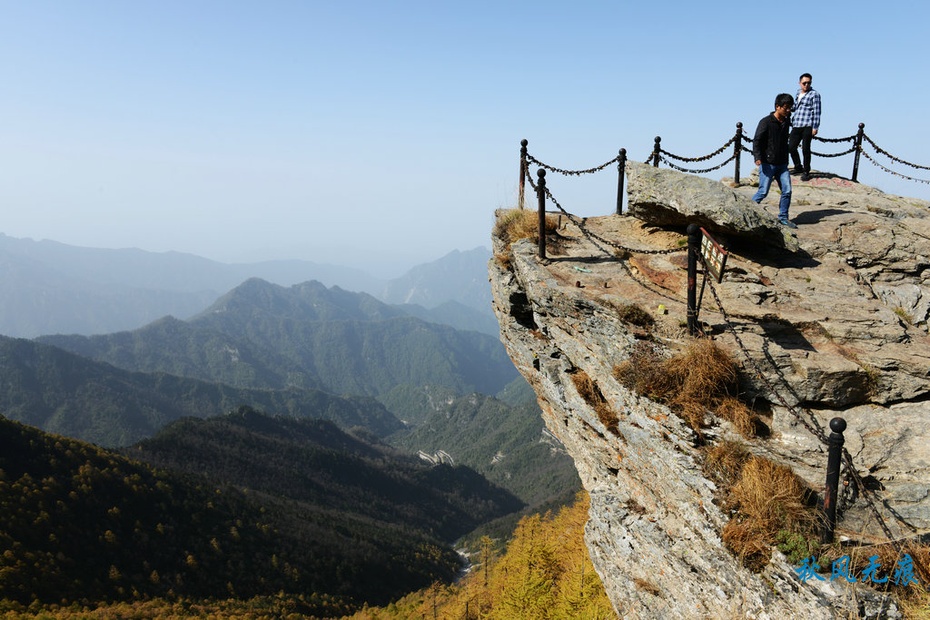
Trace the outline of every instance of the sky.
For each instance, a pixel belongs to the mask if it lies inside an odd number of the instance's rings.
[[[443,1],[36,0],[0,0],[0,233],[19,238],[48,239],[76,246],[186,252],[225,262],[295,259],[357,267],[387,278],[451,252],[489,246],[495,210],[517,205],[520,139],[528,139],[530,155],[557,168],[573,170],[597,167],[626,147],[630,159],[645,161],[658,134],[665,149],[688,158],[712,153],[733,136],[738,121],[750,136],[780,92],[796,93],[800,73],[809,72],[823,100],[822,138],[850,136],[863,121],[866,132],[883,150],[909,162],[930,167],[930,124],[927,120],[930,4],[911,2],[826,1],[799,5],[755,2],[630,1],[593,2]],[[547,176],[550,191],[567,211],[586,216],[612,213],[616,202],[616,167],[590,176]],[[930,199],[930,185],[889,176],[863,158],[858,180],[887,192]],[[814,161],[813,168],[850,176],[852,155]],[[903,174],[930,180],[930,172],[879,161]],[[814,151],[836,152],[849,146],[815,144]],[[747,177],[752,165],[744,154],[741,173]],[[730,165],[709,177],[732,176]]]

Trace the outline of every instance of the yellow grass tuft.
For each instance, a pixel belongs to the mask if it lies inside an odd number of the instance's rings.
[[[735,484],[730,488],[726,503],[727,508],[737,512],[723,529],[722,536],[724,542],[743,562],[749,569],[760,570],[769,562],[771,549],[779,539],[779,532],[789,532],[809,539],[814,537],[816,522],[815,513],[806,507],[812,491],[787,467],[758,456],[752,456],[745,463]]]
[[[524,209],[499,210],[492,234],[503,241],[508,246],[519,239],[530,239],[538,243],[538,233],[539,225],[538,212]],[[550,235],[556,237],[559,223],[558,217],[547,214],[545,218],[545,233],[547,237],[547,248],[557,251],[559,246],[556,239],[550,239]]]
[[[734,396],[738,391],[738,369],[732,358],[712,341],[707,339],[694,340],[682,353],[669,358],[663,358],[646,343],[639,343],[628,360],[616,366],[613,373],[616,379],[627,387],[654,400],[667,403],[699,434],[704,425],[705,413],[709,410],[732,422],[742,435],[748,437],[755,434],[755,419],[751,411]]]
[[[586,373],[580,369],[576,369],[569,375],[579,395],[594,409],[597,414],[599,419],[609,431],[615,435],[619,435],[618,419],[616,414],[607,402],[595,381]]]

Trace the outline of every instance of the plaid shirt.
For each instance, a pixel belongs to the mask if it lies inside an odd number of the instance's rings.
[[[821,98],[818,92],[811,88],[801,101],[797,102],[802,93],[800,89],[798,91],[795,104],[792,111],[791,124],[794,127],[811,127],[814,129],[819,129],[821,114]]]

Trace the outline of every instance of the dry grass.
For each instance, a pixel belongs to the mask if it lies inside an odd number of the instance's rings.
[[[494,256],[495,260],[500,267],[506,271],[510,271],[512,268],[512,254],[506,253],[496,252]]]
[[[537,211],[524,209],[500,210],[492,234],[502,240],[507,246],[520,239],[530,239],[538,243],[539,221]],[[555,252],[559,251],[558,217],[551,215],[545,215],[545,232],[547,239],[547,248]]]
[[[614,375],[623,385],[651,399],[666,403],[674,410],[699,434],[705,425],[705,414],[709,410],[730,421],[744,437],[755,435],[755,418],[750,410],[734,396],[738,391],[738,369],[732,358],[712,341],[707,339],[694,340],[682,353],[669,358],[662,358],[648,343],[639,343],[628,360],[614,368]]]
[[[646,592],[657,597],[661,597],[662,594],[658,587],[654,585],[651,581],[638,577],[633,579],[634,586],[639,590]]]
[[[724,396],[719,402],[716,407],[715,412],[721,417],[731,422],[740,434],[744,437],[751,437],[755,435],[757,430],[756,417],[748,406],[737,398],[733,396]]]
[[[591,379],[589,375],[582,370],[576,369],[569,375],[579,395],[594,409],[597,414],[599,419],[609,431],[615,435],[619,435],[618,419],[616,414],[607,402],[595,381]]]
[[[849,556],[851,572],[857,576],[861,575],[864,568],[870,564],[872,557],[877,557],[877,562],[880,567],[878,577],[889,577],[890,587],[896,596],[904,613],[905,618],[930,618],[930,592],[926,587],[930,582],[930,546],[913,541],[901,543],[897,546],[891,543],[852,546],[835,544],[825,548],[823,553],[817,560],[822,567],[830,567],[834,561],[843,556]],[[907,588],[892,583],[894,570],[905,553],[912,558],[914,576],[920,584],[911,584]]]
[[[654,317],[639,306],[634,304],[624,304],[626,305],[615,306],[620,320],[630,324],[645,328],[651,327],[655,322]]]
[[[812,493],[801,480],[787,467],[757,456],[751,456],[743,465],[737,480],[730,489],[726,501],[726,508],[737,512],[723,529],[722,538],[727,547],[743,561],[744,565],[753,570],[760,570],[768,563],[772,548],[778,540],[779,532],[789,532],[810,539],[815,538],[816,512],[808,508]]]
[[[727,489],[738,480],[744,466],[751,456],[744,446],[736,442],[723,440],[706,449],[703,467],[705,474],[721,487]]]

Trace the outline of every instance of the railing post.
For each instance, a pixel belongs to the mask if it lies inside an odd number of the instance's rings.
[[[859,125],[854,144],[855,150],[854,163],[851,180],[858,183],[857,179],[859,163],[865,124],[860,122]]]
[[[616,215],[622,215],[622,205],[624,189],[624,184],[626,157],[626,148],[620,148],[618,156],[618,185],[616,207]]]
[[[524,139],[521,140],[520,161],[519,186],[518,205],[521,210],[524,208],[525,189],[525,183],[527,168],[527,149],[528,141]]]
[[[834,532],[836,521],[836,508],[838,493],[839,475],[844,439],[843,432],[848,425],[842,417],[834,417],[829,424],[831,431],[828,441],[828,458],[826,478],[826,485],[824,493],[823,509],[824,515],[824,527],[821,538],[821,544],[829,544],[833,542]]]
[[[697,259],[701,244],[701,236],[700,227],[696,224],[691,223],[687,226],[688,240],[687,275],[687,324],[689,335],[694,336],[698,335],[697,314],[696,286],[697,270]]]
[[[743,126],[741,122],[737,122],[736,127],[736,132],[734,146],[735,169],[734,170],[734,184],[739,187],[740,181],[740,161],[742,149],[742,128]]]
[[[654,149],[652,155],[652,161],[654,168],[659,166],[661,146],[661,137],[656,135],[654,142]]]
[[[546,244],[545,225],[546,221],[545,208],[545,191],[546,187],[545,176],[546,172],[544,168],[537,171],[538,179],[537,186],[538,208],[538,256],[540,260],[546,260]]]

